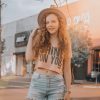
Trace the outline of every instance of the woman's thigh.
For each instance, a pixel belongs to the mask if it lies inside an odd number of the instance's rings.
[[[64,100],[64,94],[62,93],[55,93],[57,94],[52,94],[48,96],[48,100]]]
[[[45,77],[43,78],[44,77],[41,78],[39,73],[34,73],[32,77],[29,89],[28,93],[27,98],[29,98],[29,100],[32,100],[30,99],[35,100],[45,100],[46,90],[46,83],[47,85]]]
[[[37,92],[35,95],[34,93],[32,98],[28,98],[25,100],[47,100],[47,98],[43,96],[43,95],[39,93],[39,95]]]
[[[29,90],[28,95],[27,97],[33,100],[46,100],[46,97],[48,98],[47,100],[63,100],[64,96],[65,89],[64,80],[62,76],[61,75],[49,76],[43,75],[38,73],[34,73],[32,77],[32,78]]]
[[[50,89],[48,93],[48,100],[64,100],[64,96],[66,89],[65,88],[64,79],[62,75],[57,75],[51,79],[50,85]]]

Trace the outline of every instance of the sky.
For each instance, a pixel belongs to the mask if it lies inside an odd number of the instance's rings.
[[[42,9],[48,7],[52,4],[52,0],[47,0],[49,1],[45,0],[2,0],[2,3],[4,3],[7,5],[3,5],[2,8],[2,24],[8,23],[19,19],[33,15],[37,13]]]
[[[51,4],[55,4],[53,0],[1,0],[3,4],[4,3],[6,4],[2,6],[2,16],[1,14],[2,18],[2,24],[4,24],[17,20],[27,17],[31,16],[35,14],[39,13],[39,11],[40,11],[44,8],[50,7]],[[65,2],[66,0],[56,0],[58,4],[61,3],[62,5],[66,3]],[[67,0],[68,2],[68,3],[74,1],[77,1],[75,0]]]

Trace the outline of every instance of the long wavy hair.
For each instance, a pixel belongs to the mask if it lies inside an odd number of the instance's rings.
[[[60,17],[62,16],[59,16],[55,13],[50,13],[46,15],[45,15],[43,19],[42,18],[43,21],[42,26],[41,26],[34,31],[33,41],[32,45],[32,49],[35,55],[34,56],[34,57],[38,57],[39,51],[41,49],[43,53],[46,53],[50,47],[51,46],[50,39],[50,33],[47,31],[46,26],[46,17],[50,14],[55,14],[57,17],[59,21],[60,27],[58,31],[58,34],[57,34],[59,42],[59,47],[61,51],[61,54],[64,55],[66,54],[64,53],[68,53],[65,55],[68,56],[69,51],[70,53],[69,49],[70,45],[71,45],[69,36],[67,32],[67,27],[65,26],[67,26],[65,21]]]

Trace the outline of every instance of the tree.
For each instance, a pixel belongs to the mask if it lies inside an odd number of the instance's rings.
[[[2,30],[1,25],[1,9],[4,4],[5,6],[5,3],[2,3],[1,0],[0,1],[0,79],[1,77],[1,56],[3,52],[4,48],[4,42],[6,41],[2,41],[1,38],[1,34]]]
[[[78,67],[77,68],[84,66],[82,65],[87,66],[85,65],[88,59],[88,57],[90,53],[90,48],[92,45],[92,40],[89,33],[88,25],[83,23],[84,22],[79,22],[79,23],[75,25],[72,27],[68,27],[68,31],[70,35],[72,44],[72,65],[73,77],[72,77],[74,81],[75,74],[78,74],[76,76],[78,77],[79,76],[78,72],[73,72],[76,71],[78,70],[74,68]],[[83,68],[84,71],[83,72],[86,70]],[[82,68],[81,69],[82,71]]]
[[[73,57],[72,58],[72,62],[74,65],[75,66],[79,66],[83,63],[88,59],[88,55],[90,54],[90,48],[92,45],[92,40],[90,36],[89,31],[87,28],[86,24],[85,24],[82,22],[79,23],[73,27],[69,27],[68,30],[69,33],[71,38],[72,44],[72,51]]]

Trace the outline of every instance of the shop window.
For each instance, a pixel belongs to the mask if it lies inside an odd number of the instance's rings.
[[[100,72],[100,50],[96,50],[94,51],[93,64],[93,71]]]

